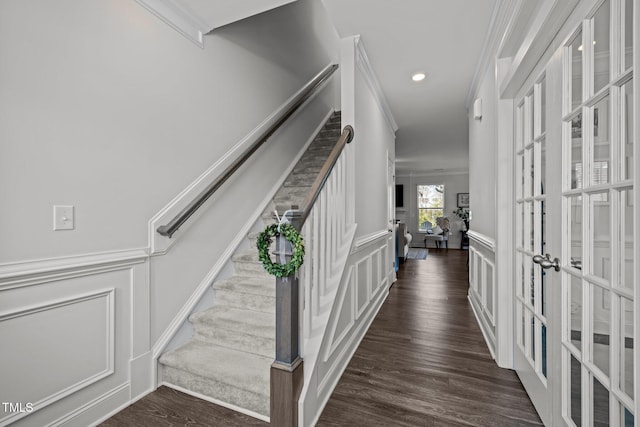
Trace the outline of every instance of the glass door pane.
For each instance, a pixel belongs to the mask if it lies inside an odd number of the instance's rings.
[[[621,175],[620,179],[625,180],[629,180],[633,178],[633,153],[634,149],[633,130],[633,82],[629,81],[622,86],[620,92],[621,116],[621,157],[622,161],[621,168]]]
[[[608,183],[610,180],[610,163],[611,153],[609,135],[609,97],[607,96],[596,103],[592,110],[593,117],[592,140],[592,144],[593,159],[591,175],[591,184],[595,185]]]
[[[632,70],[627,48],[633,46],[629,32],[633,22],[629,14],[634,5],[626,0],[604,0],[593,13],[583,21],[574,38],[564,46],[564,106],[571,106],[571,111],[565,111],[563,136],[565,146],[562,161],[566,173],[562,197],[566,219],[563,223],[564,268],[562,287],[564,293],[562,350],[566,357],[563,366],[564,396],[562,413],[566,424],[580,426],[630,425],[634,422],[633,403],[634,372],[632,360],[635,356],[634,334],[635,278],[636,261],[633,254],[635,236],[634,223],[638,215],[634,205],[633,76],[631,72],[620,74],[621,70]],[[578,52],[584,53],[591,66],[579,67],[582,57]],[[576,82],[584,82],[581,92]],[[589,43],[581,44],[583,38]]]
[[[624,61],[624,70],[631,68],[633,64],[633,16],[634,0],[626,0],[622,3],[623,11],[623,38],[624,40],[622,48]]]
[[[570,122],[570,135],[571,133],[570,146],[571,166],[569,170],[571,171],[570,182],[570,189],[577,189],[582,188],[583,174],[583,165],[582,156],[583,148],[582,125],[582,113],[578,113]]]
[[[570,104],[570,110],[573,111],[582,104],[583,92],[582,88],[583,76],[582,54],[583,50],[582,37],[582,31],[579,31],[568,47],[569,53],[569,74],[571,78],[569,82],[571,96],[569,106]]]
[[[593,57],[594,79],[594,92],[598,92],[608,84],[610,79],[610,15],[610,1],[606,0],[599,8],[592,20],[592,35]]]

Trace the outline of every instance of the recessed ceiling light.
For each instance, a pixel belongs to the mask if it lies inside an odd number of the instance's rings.
[[[418,82],[423,80],[426,78],[426,74],[423,72],[416,72],[411,77],[414,82]]]

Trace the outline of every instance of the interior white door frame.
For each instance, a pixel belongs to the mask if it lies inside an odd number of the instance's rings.
[[[636,346],[634,365],[634,387],[636,424],[640,415],[640,351],[637,346],[640,338],[640,262],[636,261],[640,258],[640,215],[636,215],[634,219],[634,258],[636,262],[634,274],[634,300],[635,304],[634,309],[634,342]],[[640,85],[638,85],[636,77],[634,87],[634,105],[635,125],[633,133],[635,142],[634,165],[634,198],[636,205],[636,213],[638,209],[637,205],[640,200],[640,185],[638,185],[638,174],[640,170],[640,158],[638,151],[640,132],[638,128],[640,125]],[[633,66],[636,73],[640,70],[640,29],[640,8],[636,1],[633,20],[636,31],[634,31],[634,57]]]
[[[513,180],[514,172],[514,146],[513,142],[514,130],[514,99],[500,99],[498,85],[496,84],[497,116],[496,173],[496,223],[495,227],[496,233],[495,257],[496,269],[496,292],[499,296],[496,311],[496,341],[495,358],[498,365],[504,368],[513,368],[514,309],[512,304],[513,294],[514,261],[513,257],[514,249],[514,214],[513,210],[515,189]],[[511,63],[510,59],[498,59],[496,62],[497,80],[500,83],[508,71]]]

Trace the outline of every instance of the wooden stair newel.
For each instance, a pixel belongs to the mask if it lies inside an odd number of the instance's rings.
[[[270,424],[279,427],[298,427],[298,403],[304,382],[303,369],[303,361],[300,356],[299,337],[299,287],[298,278],[294,275],[288,277],[276,278],[276,358],[271,367],[270,378]],[[289,242],[276,238],[276,256],[285,255],[286,262],[290,262],[293,250]],[[300,231],[300,211],[294,211],[291,223],[296,229]]]
[[[298,360],[291,368],[274,361],[271,368],[271,402],[270,425],[286,427],[293,426],[298,426],[298,403],[304,383],[303,362],[299,357]]]

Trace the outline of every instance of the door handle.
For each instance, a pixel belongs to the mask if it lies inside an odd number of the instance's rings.
[[[533,256],[533,262],[539,264],[542,268],[547,269],[553,267],[556,272],[560,270],[559,259],[557,258],[551,259],[549,254],[546,254],[544,258],[542,255],[537,255]]]
[[[576,260],[573,258],[571,258],[570,263],[571,266],[577,269],[582,270],[582,263],[580,260]]]

